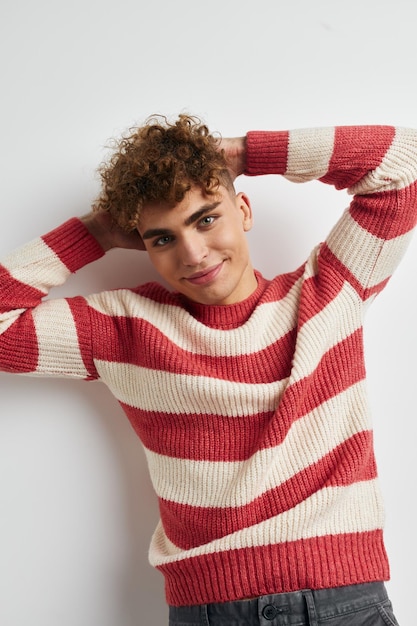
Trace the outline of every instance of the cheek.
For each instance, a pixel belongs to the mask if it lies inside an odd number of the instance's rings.
[[[222,228],[211,234],[210,239],[210,247],[217,249],[228,249],[230,250],[239,249],[246,244],[246,236],[240,223],[240,225],[233,223],[228,227]]]
[[[165,255],[159,255],[157,254],[150,257],[150,259],[156,269],[161,273],[166,273],[169,269],[173,267],[173,263],[170,259],[169,255],[163,254]]]
[[[154,268],[161,278],[174,289],[179,289],[179,282],[181,278],[181,264],[177,256],[173,253],[164,252],[163,254],[156,254],[150,257],[150,260]]]
[[[147,250],[150,261],[159,274],[164,275],[167,271],[170,266],[172,267],[172,263],[170,263],[168,259],[169,255],[156,253],[153,249],[149,249]]]
[[[239,253],[240,255],[244,253],[248,250],[248,244],[246,236],[244,232],[235,230],[234,232],[231,231],[223,233],[222,237],[217,240],[215,244],[217,248],[223,248],[223,250],[230,250],[231,253]]]

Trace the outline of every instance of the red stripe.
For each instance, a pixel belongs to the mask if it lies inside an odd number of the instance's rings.
[[[246,164],[245,175],[252,175],[279,174],[284,174],[287,169],[289,135],[289,131],[249,131],[246,136]]]
[[[7,312],[17,308],[31,308],[39,304],[41,299],[45,296],[44,292],[27,285],[14,278],[6,268],[0,265],[0,282],[1,288],[0,303],[0,312]]]
[[[354,288],[363,301],[374,295],[379,294],[385,287],[391,277],[389,276],[381,282],[371,286],[372,287],[364,287],[350,270],[337,258],[326,244],[323,244],[320,256],[325,259],[329,266],[333,268],[336,274],[340,275],[345,280]]]
[[[366,372],[364,362],[363,339],[363,329],[359,328],[345,339],[341,341],[324,353],[317,367],[312,374],[294,383],[288,387],[280,403],[281,420],[286,414],[289,426],[293,420],[305,415],[325,402],[345,391],[351,386],[365,379]],[[287,426],[283,430],[287,433]]]
[[[354,184],[366,175],[369,171],[374,169],[381,163],[395,136],[395,128],[386,126],[341,126],[335,128],[335,134],[334,147],[327,174],[319,180],[323,182],[334,185],[337,189],[344,189]]]
[[[214,540],[269,519],[293,508],[319,490],[328,486],[346,486],[359,481],[375,479],[377,472],[372,447],[372,435],[368,430],[353,436],[326,455],[316,463],[309,466],[279,486],[266,492],[249,504],[239,507],[211,508],[186,505],[160,499],[160,512],[163,525],[168,538],[177,546],[185,550],[209,543]]]
[[[323,262],[327,259],[320,253],[318,257],[319,270],[316,275],[305,280],[303,284],[300,300],[301,304],[299,312],[299,326],[301,327],[304,323],[309,321],[337,297],[342,290],[344,285],[344,277],[339,274],[329,263]]]
[[[194,414],[160,413],[149,411],[141,411],[123,404],[122,407],[145,447],[155,453],[183,459],[218,461],[238,461],[248,459],[261,445],[273,416],[273,412],[245,416],[227,417],[210,414]],[[216,432],[216,445],[213,445],[213,436]]]
[[[72,273],[91,262],[96,260],[104,255],[104,251],[93,236],[89,232],[82,222],[77,218],[72,218],[66,222],[42,237],[43,241],[51,248],[61,261]]]
[[[296,329],[288,333],[266,348],[255,353],[221,357],[214,355],[192,353],[181,348],[169,340],[169,338],[150,323],[140,319],[123,317],[112,317],[90,309],[92,327],[97,331],[93,334],[101,339],[94,345],[94,358],[111,362],[128,363],[147,368],[185,375],[208,376],[219,379],[256,384],[275,382],[287,378],[290,374],[296,339]],[[70,305],[74,312],[76,319],[85,319],[85,307],[83,302],[70,299]],[[337,350],[343,350],[342,360],[337,361],[336,365],[343,365],[342,371],[346,373],[347,348],[343,348],[343,342],[330,351],[333,359],[337,358]],[[356,348],[353,357],[355,361],[362,358],[362,353],[359,339],[352,346]],[[313,311],[303,308],[302,314],[306,320]],[[325,305],[325,301],[314,305],[313,310]],[[337,369],[326,363],[326,369]],[[85,328],[85,323],[77,326]],[[357,377],[348,381],[355,382]],[[83,313],[79,312],[82,306]],[[349,358],[352,360],[352,352]]]
[[[100,340],[95,342],[94,351],[95,358],[109,362],[126,363],[177,374],[213,376],[225,380],[253,383],[265,383],[283,379],[289,375],[291,359],[295,344],[296,330],[291,331],[263,350],[252,354],[232,356],[223,356],[204,354],[196,354],[181,348],[149,322],[137,318],[119,317],[112,317],[90,309],[92,326],[99,331],[95,334]],[[77,302],[70,304],[75,313],[78,307]]]
[[[381,530],[362,533],[342,534],[301,540],[282,544],[228,551],[190,558],[157,567],[166,578],[166,595],[168,604],[176,606],[227,601],[263,595],[310,589],[329,588],[389,579],[389,567]]]
[[[359,196],[355,196],[351,204],[350,213],[360,226],[373,235],[382,239],[389,240],[409,232],[413,229],[417,221],[417,184],[415,181],[411,186],[398,190],[387,191],[382,194],[378,194]]]
[[[262,279],[267,287],[262,295],[261,304],[269,303],[276,303],[285,298],[296,283],[303,275],[305,263],[293,271],[278,275],[271,281],[266,281]]]
[[[93,336],[99,338],[100,343],[107,343],[107,336],[101,333],[101,330],[90,317],[90,309],[84,297],[77,296],[72,298],[68,298],[67,302],[72,313],[77,333],[78,344],[85,368],[89,374],[87,380],[97,379],[98,375],[95,364],[92,346]]]
[[[12,373],[29,373],[35,371],[38,363],[38,346],[35,328],[31,312],[29,311],[17,319],[9,328],[9,329],[0,335],[0,370]]]
[[[234,461],[247,459],[257,450],[279,445],[284,439],[295,421],[365,378],[365,368],[363,360],[362,329],[360,329],[330,350],[323,356],[317,369],[310,375],[287,388],[275,412],[235,417],[219,416],[208,414],[174,414],[145,411],[122,404],[124,410],[145,446],[156,453],[184,459],[220,461]],[[213,446],[213,432],[219,434],[217,446]],[[169,390],[159,391],[169,397]],[[190,447],[190,439],[194,443]]]

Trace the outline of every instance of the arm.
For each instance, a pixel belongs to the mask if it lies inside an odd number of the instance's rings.
[[[225,157],[227,162],[229,172],[233,181],[237,177],[245,172],[246,162],[246,137],[238,137],[234,138],[222,138],[218,148],[223,151]]]
[[[92,211],[79,219],[75,218],[12,253],[0,263],[0,370],[11,372],[52,375],[62,375],[89,378],[95,376],[95,369],[88,356],[90,344],[89,319],[88,308],[83,298],[43,300],[52,288],[62,285],[70,275],[85,265],[103,256],[105,252],[115,247],[141,250],[145,248],[137,231],[127,233],[115,225],[107,212]]]
[[[89,232],[96,240],[103,250],[107,251],[113,248],[119,248],[145,250],[145,247],[141,239],[137,230],[127,233],[117,226],[113,221],[109,213],[102,211],[92,211],[80,218],[83,223]]]
[[[417,132],[413,130],[383,126],[359,126],[275,132],[256,131],[247,134],[245,175],[280,174],[294,182],[304,182],[316,179],[340,189],[347,189],[353,198],[349,206],[320,248],[319,263],[329,265],[352,284],[364,300],[381,290],[402,257],[417,219]]]
[[[84,332],[86,346],[88,341],[88,320],[86,315],[85,323],[76,327],[69,300],[60,299],[42,301],[50,289],[63,284],[69,275],[89,263],[103,256],[104,251],[97,241],[93,238],[80,220],[72,219],[49,233],[29,243],[10,254],[0,264],[0,370],[9,372],[56,375],[68,375],[83,378],[89,377],[79,346],[80,336]]]

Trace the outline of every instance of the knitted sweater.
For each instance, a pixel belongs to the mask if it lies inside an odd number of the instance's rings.
[[[352,201],[324,242],[315,248],[301,267],[268,281],[257,272],[258,289],[243,302],[224,306],[199,305],[154,283],[82,297],[42,300],[51,287],[62,284],[69,275],[104,253],[77,218],[71,220],[6,257],[0,267],[0,369],[10,372],[100,380],[110,388],[143,443],[155,492],[159,500],[161,518],[150,544],[150,562],[165,575],[167,602],[173,605],[199,604],[309,588],[315,589],[388,579],[389,568],[383,540],[383,509],[378,483],[366,389],[363,344],[363,317],[368,305],[384,287],[408,244],[416,219],[417,131],[374,126],[271,132],[258,131],[247,133],[247,175],[280,174],[297,183],[314,179],[350,190]]]

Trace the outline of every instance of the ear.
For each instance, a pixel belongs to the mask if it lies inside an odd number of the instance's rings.
[[[246,194],[240,191],[236,196],[237,206],[242,213],[242,222],[244,231],[247,232],[252,229],[253,223],[253,216],[250,201]]]

